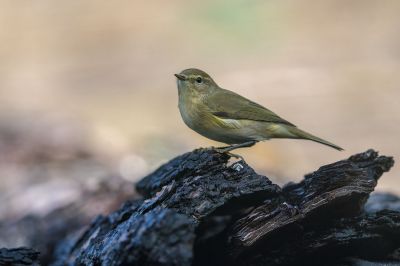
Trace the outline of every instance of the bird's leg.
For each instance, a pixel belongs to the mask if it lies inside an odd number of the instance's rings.
[[[230,156],[231,157],[235,157],[233,158],[239,159],[243,161],[244,161],[244,158],[240,155],[229,152],[222,152]]]
[[[227,153],[235,149],[239,148],[250,147],[256,144],[258,142],[256,141],[250,141],[242,143],[238,144],[234,144],[226,147],[217,148],[216,150],[219,152],[223,153]]]
[[[242,156],[229,152],[231,151],[238,148],[250,147],[256,144],[258,142],[256,141],[250,141],[242,143],[230,145],[230,146],[218,148],[215,148],[216,151],[220,153],[225,153],[232,157],[243,160],[244,162],[244,158]]]

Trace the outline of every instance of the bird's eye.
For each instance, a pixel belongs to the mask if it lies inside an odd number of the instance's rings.
[[[197,77],[196,80],[197,83],[201,84],[203,81],[204,80],[200,77]]]

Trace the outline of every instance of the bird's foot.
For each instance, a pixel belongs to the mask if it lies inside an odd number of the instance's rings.
[[[249,141],[243,143],[230,145],[230,146],[214,148],[213,146],[213,150],[217,151],[217,152],[226,154],[237,159],[243,160],[244,162],[244,158],[241,156],[230,152],[238,148],[250,147],[256,144],[258,142],[256,141]]]
[[[235,149],[249,147],[251,147],[257,143],[257,141],[247,141],[249,142],[245,142],[237,144],[233,144],[229,146],[217,148],[215,148],[221,150],[221,152],[229,152]]]
[[[244,161],[244,158],[240,155],[228,152],[226,152],[224,153],[234,158]]]
[[[245,161],[243,160],[245,159],[241,156],[240,155],[229,152],[230,151],[226,149],[230,147],[225,147],[223,148],[214,148],[213,150],[219,153],[229,155],[231,157]]]

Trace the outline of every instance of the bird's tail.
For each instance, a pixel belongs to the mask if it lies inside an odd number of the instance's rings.
[[[304,131],[296,127],[289,127],[288,129],[292,134],[296,136],[296,138],[305,139],[320,143],[331,147],[335,149],[340,151],[344,150],[344,149],[328,141],[322,139]]]

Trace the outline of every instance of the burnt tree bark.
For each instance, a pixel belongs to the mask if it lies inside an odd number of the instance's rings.
[[[274,184],[266,177],[258,174],[242,160],[231,165],[229,156],[209,149],[199,149],[180,156],[162,166],[137,184],[137,190],[143,195],[143,199],[127,202],[117,211],[107,216],[100,216],[86,229],[66,239],[57,246],[54,265],[292,265],[355,264],[365,260],[378,261],[400,261],[400,211],[394,207],[400,200],[394,196],[378,196],[364,207],[380,176],[391,168],[394,162],[391,157],[381,156],[371,150],[323,167],[305,177],[300,183],[290,183],[282,188]],[[389,203],[393,208],[385,210]]]
[[[0,251],[0,266],[12,266],[39,265],[39,261],[38,256],[39,258],[39,252],[36,251],[28,248],[20,247],[22,248],[15,248],[11,249],[1,248]]]

